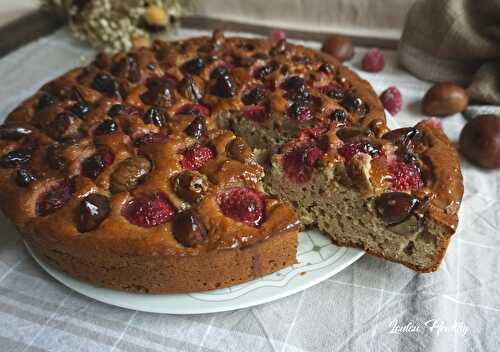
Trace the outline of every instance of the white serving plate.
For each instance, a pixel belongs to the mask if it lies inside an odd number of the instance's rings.
[[[101,302],[121,307],[145,312],[179,314],[195,314],[227,311],[249,307],[273,301],[296,293],[315,285],[339,272],[360,258],[365,252],[355,249],[335,246],[328,237],[316,230],[300,232],[297,255],[298,263],[273,274],[242,284],[227,288],[203,292],[196,292],[185,294],[144,294],[132,293],[111,289],[97,287],[85,282],[75,279],[64,273],[57,270],[45,263],[26,245],[31,255],[46,272],[63,284],[79,293]]]

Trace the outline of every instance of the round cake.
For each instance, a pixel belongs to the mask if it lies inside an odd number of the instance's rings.
[[[189,292],[230,286],[273,272],[296,262],[298,227],[317,227],[340,245],[354,246],[420,271],[436,271],[457,224],[463,185],[456,151],[441,130],[430,121],[392,131],[387,128],[382,104],[369,84],[333,58],[310,49],[280,40],[227,38],[218,30],[211,36],[175,42],[156,41],[152,47],[109,56],[100,53],[89,66],[73,70],[47,84],[10,114],[0,129],[0,206],[35,252],[50,264],[73,276],[101,286],[141,292]]]

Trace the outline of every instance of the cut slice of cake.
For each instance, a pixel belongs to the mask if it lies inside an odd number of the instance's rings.
[[[269,192],[291,203],[299,213],[302,224],[306,226],[316,226],[322,231],[329,234],[336,244],[359,247],[370,253],[405,265],[415,270],[426,272],[436,270],[444,255],[449,240],[457,225],[457,212],[463,189],[461,176],[456,152],[441,130],[424,121],[413,128],[403,128],[387,132],[380,139],[358,134],[342,138],[342,130],[334,129],[327,133],[313,136],[306,133],[287,143],[280,153],[272,157],[272,166],[267,175],[266,182]]]

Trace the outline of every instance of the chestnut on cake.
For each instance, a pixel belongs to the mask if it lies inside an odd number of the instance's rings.
[[[441,130],[424,121],[414,127],[390,131],[386,125],[383,107],[370,85],[330,56],[281,40],[227,38],[218,30],[211,36],[175,42],[156,41],[152,47],[109,56],[100,53],[88,67],[77,68],[48,83],[11,113],[0,128],[0,206],[8,218],[14,223],[35,252],[58,269],[101,286],[144,292],[184,292],[224,287],[254,279],[295,263],[299,220],[303,227],[317,227],[340,245],[354,246],[420,271],[436,271],[456,226],[463,187],[456,151]]]

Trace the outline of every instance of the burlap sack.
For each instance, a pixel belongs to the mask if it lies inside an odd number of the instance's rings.
[[[500,0],[418,0],[409,11],[399,47],[399,59],[402,65],[419,78],[432,81],[452,81],[466,85],[471,98],[478,102],[494,104],[500,104]]]

